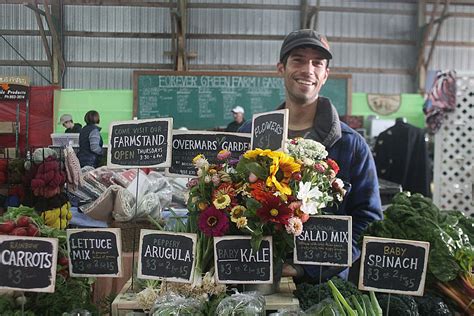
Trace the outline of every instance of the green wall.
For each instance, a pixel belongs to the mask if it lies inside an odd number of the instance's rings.
[[[75,122],[85,124],[83,118],[86,112],[90,110],[95,110],[100,113],[102,130],[101,134],[106,144],[108,140],[108,129],[111,122],[116,121],[131,120],[133,113],[133,90],[56,90],[54,95],[55,121],[54,131],[58,133],[64,132],[64,128],[59,123],[59,117],[63,114],[68,113],[72,115]],[[380,119],[392,119],[400,117],[405,117],[410,124],[424,128],[424,115],[422,111],[423,103],[423,97],[417,94],[402,94],[402,99],[400,108],[396,113],[384,116],[378,115]],[[367,93],[352,93],[352,115],[360,115],[365,117],[377,114],[371,110],[367,102]]]
[[[390,115],[381,115],[376,113],[371,110],[368,104],[367,99],[367,93],[352,93],[352,115],[360,115],[366,117],[370,115],[377,115],[381,119],[395,119],[401,117],[406,118],[408,123],[421,128],[425,128],[425,120],[423,110],[422,112],[424,102],[423,97],[418,94],[401,94],[401,105],[398,111]]]
[[[100,115],[100,125],[102,128],[101,134],[105,143],[108,143],[108,134],[109,124],[114,121],[131,120],[133,111],[133,90],[56,90],[54,96],[54,102],[55,116],[54,120],[55,124],[54,128],[55,132],[60,133],[64,132],[64,127],[59,124],[59,117],[63,114],[67,113],[72,115],[74,122],[85,125],[84,116],[89,110],[96,110]]]

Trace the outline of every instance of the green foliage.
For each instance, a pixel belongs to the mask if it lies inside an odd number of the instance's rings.
[[[428,263],[428,272],[438,280],[445,282],[453,280],[462,272],[468,273],[472,270],[474,258],[473,243],[474,237],[474,219],[466,217],[460,212],[441,211],[434,205],[430,199],[424,197],[420,194],[409,195],[405,193],[399,193],[394,198],[391,205],[384,213],[384,220],[371,223],[363,235],[390,238],[417,240],[430,242],[430,251]]]
[[[450,310],[448,306],[441,297],[435,295],[428,292],[424,296],[415,298],[416,303],[417,303],[420,316],[451,316],[454,314]]]
[[[389,309],[389,313],[387,315],[387,306],[389,295],[385,294],[378,294],[377,297],[380,305],[383,311],[383,315],[394,316],[398,316],[402,315],[407,316],[419,316],[418,308],[416,302],[412,296],[398,295],[391,294],[390,297]]]

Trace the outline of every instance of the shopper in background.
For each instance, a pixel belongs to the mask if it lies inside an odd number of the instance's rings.
[[[74,123],[73,120],[72,115],[68,114],[63,114],[60,118],[60,124],[64,127],[66,128],[65,133],[80,133],[81,129],[82,129],[82,125],[78,123]]]
[[[98,167],[100,161],[102,157],[102,151],[103,141],[100,132],[101,128],[96,125],[100,123],[100,117],[98,111],[91,110],[86,113],[84,117],[85,123],[88,124],[84,127],[82,129],[79,136],[79,148],[78,157],[81,167],[87,166]]]
[[[347,191],[343,201],[330,208],[323,209],[325,213],[329,213],[352,216],[352,257],[354,262],[360,255],[360,250],[357,245],[358,238],[371,221],[382,220],[382,212],[376,168],[369,147],[361,135],[339,120],[338,112],[329,99],[319,96],[319,92],[327,80],[329,73],[329,62],[332,57],[327,39],[312,29],[302,29],[288,34],[281,47],[277,69],[279,74],[283,77],[286,95],[285,102],[280,105],[280,109],[287,108],[289,112],[289,127],[288,134],[289,138],[302,137],[315,140],[323,144],[328,152],[328,157],[335,160],[339,164],[340,170],[337,176],[343,180]],[[339,267],[322,267],[314,265],[299,265],[288,263],[283,268],[283,276],[293,276],[296,282],[305,282],[318,283],[320,279],[324,281],[337,274],[346,278],[349,270]],[[244,124],[240,130],[244,132],[251,132],[251,124]]]
[[[243,125],[245,121],[244,116],[244,111],[243,107],[239,106],[235,106],[231,111],[233,113],[234,121],[228,124],[227,128],[224,130],[227,132],[237,132],[238,129]]]

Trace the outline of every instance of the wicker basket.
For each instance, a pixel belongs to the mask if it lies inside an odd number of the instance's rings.
[[[117,228],[121,228],[122,252],[129,252],[138,251],[139,247],[140,237],[140,229],[159,229],[156,225],[148,221],[144,220],[139,221],[121,222],[113,221],[110,227]]]

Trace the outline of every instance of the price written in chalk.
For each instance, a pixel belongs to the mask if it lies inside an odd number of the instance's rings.
[[[253,250],[250,243],[250,237],[244,236],[226,236],[224,237],[214,237],[214,257],[217,274],[217,278],[220,283],[271,283],[273,280],[272,241],[271,237],[265,237],[262,241],[260,247],[257,251]]]
[[[365,290],[375,290],[381,292],[411,295],[423,295],[426,272],[429,250],[429,243],[425,242],[371,237],[364,237],[359,285],[359,288]]]

